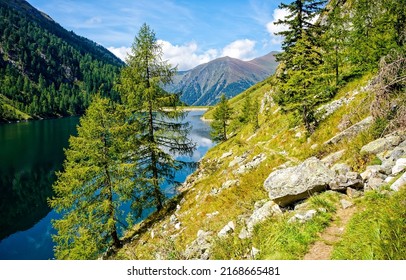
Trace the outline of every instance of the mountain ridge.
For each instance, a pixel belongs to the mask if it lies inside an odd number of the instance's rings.
[[[117,95],[113,89],[113,85],[115,77],[124,63],[105,48],[94,42],[65,29],[46,14],[39,11],[27,2],[22,0],[14,0],[8,1],[0,0],[0,122],[7,122],[30,119],[38,119],[74,115],[83,113],[90,101],[92,95],[98,92],[103,95],[117,99]]]
[[[169,91],[181,93],[181,100],[189,105],[212,105],[216,104],[223,93],[229,98],[233,97],[273,74],[277,66],[277,63],[274,56],[277,52],[271,52],[263,56],[247,61],[229,57],[228,56],[215,59],[209,62],[199,65],[192,69],[187,71],[183,71],[174,77],[174,83],[166,88]]]

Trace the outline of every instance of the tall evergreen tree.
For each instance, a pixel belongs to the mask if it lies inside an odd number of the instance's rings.
[[[66,157],[63,172],[57,173],[57,180],[54,185],[55,196],[49,201],[51,206],[62,215],[61,219],[52,221],[57,234],[52,237],[56,243],[55,256],[59,259],[94,259],[111,246],[120,247],[121,243],[119,236],[119,231],[123,224],[121,218],[120,205],[130,201],[137,186],[133,176],[137,163],[129,157],[134,149],[129,138],[130,124],[123,121],[125,116],[119,106],[110,105],[108,99],[96,97],[80,121],[78,129],[78,136],[70,138],[69,148],[65,151]]]
[[[311,39],[313,38],[312,34],[319,32],[318,25],[314,23],[315,18],[320,14],[327,0],[295,0],[288,4],[282,2],[279,6],[280,9],[284,9],[288,11],[288,15],[285,19],[281,19],[274,23],[277,25],[283,25],[287,27],[287,30],[276,33],[276,35],[281,35],[285,38],[282,43],[282,49],[284,51],[276,56],[278,61],[282,61],[289,67],[293,66],[290,62],[289,58],[290,56],[290,48],[294,46],[299,39],[301,39],[303,34],[305,34]]]
[[[211,135],[214,141],[226,141],[227,139],[227,128],[232,115],[232,110],[228,103],[228,101],[225,95],[226,94],[222,94],[219,104],[216,107],[213,116],[213,122],[211,122]]]
[[[319,73],[319,67],[322,62],[322,57],[319,49],[316,48],[308,38],[308,36],[304,33],[301,38],[291,50],[292,58],[292,62],[295,66],[295,68],[286,70],[286,79],[284,83],[279,83],[276,89],[274,99],[285,111],[293,111],[299,115],[308,132],[312,132],[314,128],[313,125],[315,121],[314,111],[316,106],[317,105],[331,97],[329,92],[323,91],[321,86],[322,84]]]
[[[140,161],[138,175],[144,183],[144,196],[140,198],[141,204],[149,204],[156,207],[158,211],[162,208],[165,197],[160,187],[162,183],[175,184],[175,172],[187,164],[174,158],[178,155],[191,155],[195,147],[194,143],[187,137],[190,130],[190,124],[181,122],[186,113],[175,106],[179,103],[179,95],[171,94],[163,90],[163,86],[171,82],[173,76],[176,72],[176,68],[172,68],[167,62],[162,60],[162,47],[157,41],[154,31],[145,23],[135,38],[131,51],[126,62],[127,66],[122,70],[118,87],[125,105],[129,108],[132,118],[137,118],[141,125],[137,138],[141,145],[137,152],[140,157]]]

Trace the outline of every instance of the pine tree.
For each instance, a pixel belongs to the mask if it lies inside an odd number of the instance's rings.
[[[319,67],[322,62],[322,57],[320,52],[311,42],[306,34],[303,34],[301,39],[297,42],[295,46],[291,48],[292,58],[292,62],[295,66],[295,68],[287,70],[285,76],[285,82],[278,84],[274,98],[275,102],[279,104],[286,111],[293,111],[299,115],[308,132],[313,132],[315,120],[314,112],[316,105],[326,100],[330,97],[330,93],[322,90],[322,82],[319,73]]]
[[[232,110],[228,103],[227,97],[223,94],[222,95],[219,103],[216,107],[213,116],[213,122],[211,122],[211,136],[214,141],[218,141],[219,142],[228,140],[227,139],[227,128],[232,115]]]
[[[136,166],[136,162],[130,158],[134,148],[129,140],[131,128],[129,123],[124,121],[124,114],[118,105],[114,106],[110,104],[108,99],[96,97],[80,121],[78,129],[78,136],[71,136],[69,143],[69,148],[65,150],[66,158],[63,171],[57,174],[57,180],[54,185],[55,196],[49,201],[51,206],[62,215],[61,219],[52,221],[57,234],[52,237],[56,243],[55,256],[59,259],[94,259],[111,246],[120,247],[119,231],[123,224],[121,220],[120,205],[130,201],[137,189],[136,180],[132,179]]]
[[[155,207],[158,211],[162,208],[165,197],[160,187],[163,182],[170,185],[177,184],[175,177],[175,171],[184,167],[186,163],[174,158],[178,155],[191,155],[196,145],[187,137],[190,130],[190,123],[181,123],[186,113],[175,107],[179,102],[179,95],[167,93],[162,87],[172,81],[172,77],[176,72],[176,68],[172,68],[167,62],[162,60],[162,48],[157,41],[154,31],[145,23],[135,38],[131,51],[126,62],[127,66],[121,72],[118,88],[124,103],[129,109],[132,118],[136,118],[141,124],[137,141],[141,142],[141,146],[137,152],[140,157],[138,176],[144,183],[144,195],[138,199],[141,205],[150,204]]]
[[[282,35],[284,38],[282,45],[283,52],[277,55],[276,57],[278,61],[283,61],[286,65],[289,68],[293,66],[289,58],[291,57],[290,52],[291,47],[295,45],[297,41],[301,39],[303,34],[306,34],[311,40],[315,34],[320,32],[319,25],[313,23],[314,19],[320,14],[327,0],[295,0],[289,4],[281,3],[278,8],[287,10],[289,14],[285,19],[278,20],[275,24],[278,25],[284,25],[288,27],[287,30],[276,33],[276,35]]]

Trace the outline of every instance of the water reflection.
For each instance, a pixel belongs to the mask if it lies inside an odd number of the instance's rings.
[[[66,119],[48,120],[14,124],[0,125],[0,212],[2,217],[0,221],[0,259],[48,259],[53,258],[53,245],[51,237],[55,232],[51,225],[51,220],[59,217],[56,213],[50,210],[47,204],[47,198],[52,196],[52,185],[55,179],[55,171],[60,170],[64,159],[63,148],[67,147],[69,136],[76,133],[76,127],[79,118],[64,118]],[[192,158],[182,158],[182,160],[193,161],[198,161],[213,145],[209,135],[210,130],[208,124],[201,121],[202,111],[190,111],[184,121],[189,121],[192,126],[190,138],[198,144]],[[184,169],[176,173],[176,180],[182,182],[194,170]],[[175,189],[163,187],[168,198],[175,194]]]

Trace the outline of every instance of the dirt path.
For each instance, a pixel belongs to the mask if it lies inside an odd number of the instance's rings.
[[[331,225],[324,230],[320,235],[320,240],[316,241],[312,246],[308,252],[304,257],[305,260],[327,260],[331,259],[331,254],[333,249],[333,245],[340,240],[346,226],[350,219],[356,211],[356,206],[352,206],[346,209],[339,209],[336,214]]]

